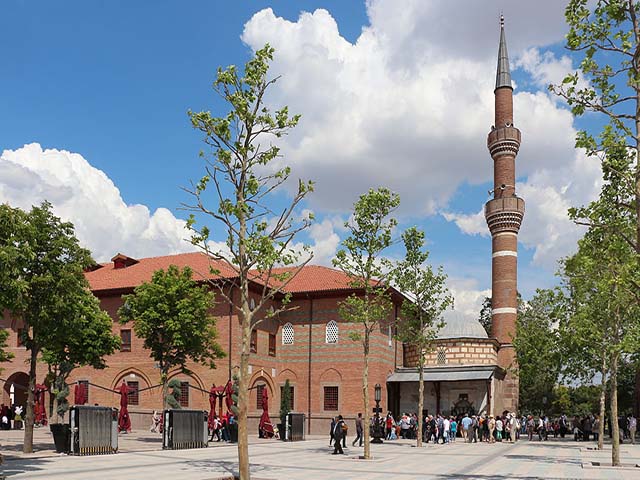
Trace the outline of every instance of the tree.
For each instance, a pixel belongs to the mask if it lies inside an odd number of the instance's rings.
[[[578,252],[564,263],[564,272],[571,297],[571,318],[567,330],[574,334],[576,344],[584,346],[584,356],[590,355],[592,359],[585,361],[588,366],[595,358],[601,362],[602,387],[601,400],[601,415],[604,409],[604,386],[607,379],[610,391],[610,414],[612,429],[612,463],[615,467],[620,464],[618,429],[618,374],[621,363],[626,355],[635,354],[640,348],[640,308],[636,289],[631,285],[638,280],[639,273],[634,260],[635,253],[628,243],[621,236],[600,228],[590,228],[579,244]],[[617,211],[611,211],[610,215],[615,216]]]
[[[418,411],[422,415],[424,399],[424,367],[426,354],[430,351],[438,330],[443,326],[442,315],[445,310],[453,305],[453,299],[448,290],[445,283],[447,278],[441,266],[435,272],[432,267],[426,264],[430,253],[424,249],[424,232],[412,227],[405,231],[402,236],[406,251],[404,260],[400,261],[394,270],[393,278],[399,290],[409,297],[403,301],[401,309],[402,318],[398,325],[398,337],[402,342],[415,348],[418,354],[416,365],[419,376]],[[422,418],[418,421],[417,444],[418,448],[422,446]]]
[[[88,290],[89,286],[84,276],[84,269],[94,264],[89,251],[81,247],[74,234],[74,228],[71,223],[63,222],[53,214],[51,204],[45,202],[40,206],[34,206],[29,213],[6,204],[0,205],[0,272],[0,307],[8,310],[16,318],[23,322],[23,344],[30,353],[29,372],[29,385],[26,410],[23,451],[28,454],[33,452],[34,395],[36,380],[36,365],[39,355],[47,346],[52,334],[72,337],[76,331],[60,331],[58,327],[67,312],[78,300],[80,291]]]
[[[288,378],[287,378],[283,387],[281,398],[279,415],[282,425],[286,430],[286,416],[290,413],[291,409],[291,386]],[[284,440],[285,431],[280,431],[280,437]]]
[[[121,323],[132,322],[135,335],[144,340],[144,347],[150,350],[150,355],[158,365],[162,387],[163,409],[167,408],[167,393],[169,373],[176,368],[185,373],[190,373],[186,362],[191,361],[215,368],[215,360],[224,356],[223,350],[216,341],[217,335],[214,318],[208,312],[213,306],[213,295],[206,286],[199,286],[192,278],[192,271],[188,266],[182,270],[171,264],[166,271],[162,269],[155,271],[150,282],[146,282],[135,288],[133,294],[123,296],[124,304],[117,312]]]
[[[552,396],[560,374],[561,359],[557,333],[556,329],[558,320],[563,313],[562,304],[558,302],[560,292],[552,290],[537,290],[535,295],[530,301],[523,304],[519,312],[516,324],[516,335],[513,341],[518,365],[521,410],[532,412],[546,412],[551,403]]]
[[[4,329],[0,331],[0,363],[9,361],[14,357],[13,353],[6,351],[7,346],[7,340],[9,336],[9,331]],[[2,372],[2,368],[0,368],[0,373]]]
[[[564,15],[570,28],[567,38],[567,46],[570,50],[583,53],[579,71],[568,75],[560,85],[551,85],[549,89],[567,100],[574,115],[579,116],[592,112],[602,115],[607,123],[596,133],[585,130],[578,131],[575,146],[584,148],[588,154],[600,157],[604,177],[606,183],[599,200],[585,207],[573,209],[572,213],[576,222],[595,228],[605,229],[619,236],[633,249],[636,268],[640,270],[640,160],[640,64],[637,60],[640,56],[640,26],[638,18],[639,4],[633,0],[599,0],[592,2],[585,0],[570,0]],[[615,223],[605,214],[611,211],[617,211]],[[630,280],[636,290],[640,290],[640,284],[635,280]],[[638,383],[635,388],[640,389],[640,369],[637,374]]]
[[[491,336],[492,318],[492,297],[485,297],[482,304],[479,316],[479,321],[487,333],[489,337]]]
[[[267,77],[274,50],[267,45],[245,64],[244,73],[233,66],[219,70],[212,88],[232,110],[223,117],[213,117],[210,112],[189,113],[193,127],[204,133],[204,141],[211,149],[211,156],[200,153],[205,160],[205,174],[198,183],[185,190],[193,197],[194,203],[184,207],[193,212],[188,221],[192,234],[192,243],[236,272],[236,278],[229,282],[238,295],[234,299],[224,288],[219,288],[218,293],[233,305],[239,315],[241,325],[239,339],[240,362],[238,379],[238,441],[239,475],[242,480],[250,479],[248,449],[247,410],[248,406],[250,339],[252,329],[265,318],[274,317],[287,308],[290,296],[285,293],[286,286],[310,259],[310,255],[300,262],[306,251],[293,244],[296,235],[310,225],[313,216],[301,217],[297,209],[303,200],[313,189],[313,183],[300,180],[288,190],[293,193],[289,200],[275,196],[283,190],[290,177],[291,169],[277,161],[281,150],[270,142],[284,135],[298,123],[300,115],[290,116],[286,106],[272,112],[265,102],[265,96],[277,79]],[[209,240],[212,229],[207,220],[220,226],[225,238],[225,249],[214,248]],[[214,265],[212,271],[218,271]]]
[[[363,397],[364,425],[369,426],[369,390],[368,381],[370,342],[371,335],[381,322],[388,318],[392,306],[385,280],[390,277],[392,266],[390,262],[381,255],[392,243],[392,232],[397,224],[396,220],[388,217],[399,205],[399,196],[384,187],[361,195],[355,204],[352,217],[344,224],[350,235],[344,240],[332,263],[348,275],[352,287],[358,291],[339,303],[339,313],[342,319],[360,326],[358,330],[350,332],[350,339],[361,343],[363,349],[364,359],[362,393]],[[364,459],[370,459],[370,437],[368,428],[364,428]]]
[[[111,354],[120,347],[120,338],[112,334],[112,321],[109,315],[100,308],[99,301],[88,288],[71,293],[74,298],[64,306],[55,328],[44,332],[46,339],[42,352],[42,359],[48,366],[50,384],[52,385],[51,392],[54,397],[53,412],[55,416],[53,423],[58,423],[59,417],[64,415],[68,408],[67,398],[69,391],[66,381],[73,370],[78,367],[87,365],[97,369],[103,369],[107,366],[103,357]]]

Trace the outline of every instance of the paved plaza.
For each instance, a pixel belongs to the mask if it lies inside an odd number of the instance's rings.
[[[590,450],[594,443],[577,443],[570,439],[543,442],[523,440],[515,444],[465,444],[460,441],[450,445],[426,445],[418,450],[412,441],[400,440],[372,446],[374,460],[366,461],[357,458],[363,449],[349,446],[345,456],[331,455],[328,438],[314,436],[303,442],[288,443],[272,440],[251,439],[250,449],[252,474],[255,479],[319,480],[339,478],[377,480],[402,479],[574,479],[640,479],[640,445],[622,445],[622,460],[628,467],[621,469],[595,467],[592,462],[610,462],[610,446],[603,452]],[[160,437],[149,433],[136,433],[120,436],[120,453],[114,455],[77,457],[55,454],[52,450],[50,434],[44,428],[36,431],[35,445],[40,451],[30,455],[20,454],[21,432],[0,432],[5,463],[1,468],[2,474],[12,479],[86,480],[120,478],[124,479],[193,480],[230,479],[237,470],[237,450],[235,445],[213,443],[210,448],[173,451],[160,451]]]

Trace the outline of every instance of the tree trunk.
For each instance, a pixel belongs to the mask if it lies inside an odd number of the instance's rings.
[[[620,453],[619,430],[618,421],[617,388],[618,358],[616,354],[612,362],[610,373],[610,399],[611,403],[610,410],[612,441],[612,466],[620,466]]]
[[[241,327],[242,335],[242,339],[240,361],[240,372],[238,386],[238,448],[239,476],[240,480],[249,480],[250,476],[248,442],[248,421],[247,417],[249,390],[249,374],[248,370],[250,350],[251,322],[248,301],[248,285],[246,279],[243,279],[241,287],[243,291],[241,295],[242,301],[242,322]]]
[[[598,450],[603,450],[604,435],[605,415],[606,386],[606,381],[603,375],[600,396],[599,422],[598,431]]]
[[[27,402],[25,416],[25,426],[23,446],[23,453],[33,453],[33,435],[35,415],[34,414],[34,396],[36,381],[36,371],[38,351],[34,346],[31,350],[30,366],[29,373],[29,380]]]
[[[424,402],[423,398],[424,394],[423,372],[424,362],[424,351],[421,346],[419,357],[418,367],[419,379],[419,391],[417,428],[418,426],[417,437],[417,447],[422,447],[422,434],[423,436],[422,428],[423,422],[422,415]]]
[[[364,459],[371,459],[370,450],[370,425],[371,425],[369,409],[368,384],[369,356],[369,333],[368,328],[365,324],[364,353],[364,360],[363,383],[362,387],[364,411],[364,420],[365,424],[363,425],[364,441]]]
[[[162,394],[162,406],[163,412],[167,409],[168,405],[167,403],[168,385],[167,378],[168,376],[166,372],[162,372],[161,374]]]

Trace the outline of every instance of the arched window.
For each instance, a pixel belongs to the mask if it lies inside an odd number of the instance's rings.
[[[285,345],[290,345],[294,343],[294,331],[293,327],[291,323],[288,323],[283,326],[282,335],[282,344]]]
[[[328,323],[326,327],[326,343],[337,343],[338,341],[338,325],[336,321],[333,320],[329,322]]]

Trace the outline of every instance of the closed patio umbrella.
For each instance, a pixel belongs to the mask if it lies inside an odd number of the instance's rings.
[[[260,419],[259,426],[260,436],[264,438],[269,438],[273,437],[274,433],[274,429],[269,416],[268,407],[268,393],[266,385],[262,392],[262,404],[263,412]]]
[[[131,422],[128,411],[128,394],[130,393],[130,389],[124,380],[119,388],[118,392],[121,396],[120,401],[120,410],[118,420],[118,432],[125,432],[129,433],[131,430]]]

